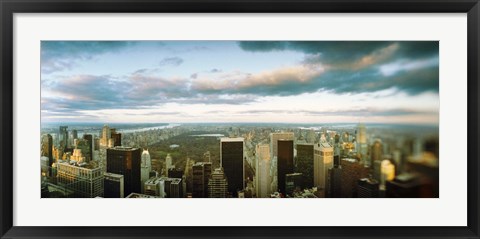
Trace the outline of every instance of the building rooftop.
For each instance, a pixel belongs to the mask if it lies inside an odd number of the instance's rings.
[[[157,196],[153,196],[144,194],[136,193],[132,193],[130,194],[125,198],[160,198]]]
[[[119,178],[123,178],[124,176],[120,174],[117,174],[106,172],[105,171],[104,176],[108,177]]]
[[[127,151],[131,151],[139,149],[137,148],[122,146],[115,146],[114,148],[109,148],[111,149],[118,150]]]
[[[231,138],[227,137],[223,137],[219,140],[221,140],[221,142],[243,142],[244,140],[244,138],[242,137],[237,137]]]

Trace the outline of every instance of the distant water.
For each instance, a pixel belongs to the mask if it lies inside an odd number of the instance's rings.
[[[165,129],[172,128],[180,126],[180,124],[174,123],[130,123],[86,123],[70,122],[68,123],[43,123],[41,126],[43,132],[55,134],[58,133],[59,126],[63,125],[68,127],[68,131],[75,129],[80,137],[84,134],[91,134],[98,135],[102,129],[104,125],[108,125],[111,128],[115,128],[117,132],[125,133],[140,132],[159,129]]]
[[[180,126],[180,124],[170,124],[166,125],[156,126],[150,127],[138,128],[126,129],[122,129],[116,130],[121,133],[125,133],[142,132],[152,130],[165,129],[172,128]]]

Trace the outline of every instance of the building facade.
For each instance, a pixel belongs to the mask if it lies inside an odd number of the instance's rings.
[[[237,196],[237,192],[244,188],[244,173],[245,175],[243,152],[244,142],[244,138],[221,138],[220,143],[220,164],[224,171],[225,175],[228,180],[228,191],[235,197]]]
[[[100,167],[96,167],[94,168],[89,165],[84,165],[83,167],[65,162],[60,162],[56,164],[57,172],[57,181],[59,185],[74,192],[75,197],[88,198],[103,197],[104,189],[103,181],[104,179],[104,175]]]
[[[112,173],[119,174],[124,176],[125,188],[125,195],[128,195],[133,192],[137,193],[141,192],[141,155],[142,151],[138,148],[124,147],[120,147],[116,147],[107,149],[107,172]]]

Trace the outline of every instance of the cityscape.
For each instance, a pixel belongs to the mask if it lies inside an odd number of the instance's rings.
[[[168,198],[439,198],[439,57],[438,42],[427,41],[134,41],[41,41],[41,96],[40,170],[41,198]]]

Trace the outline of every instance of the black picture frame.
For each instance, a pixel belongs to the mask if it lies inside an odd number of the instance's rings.
[[[0,129],[0,149],[1,155],[0,190],[1,199],[0,218],[0,238],[158,238],[188,238],[192,237],[207,238],[303,238],[307,237],[318,238],[394,237],[400,238],[480,238],[479,227],[479,148],[478,137],[480,133],[478,125],[479,117],[479,95],[480,91],[479,78],[479,49],[480,5],[478,0],[365,0],[303,0],[299,1],[291,0],[146,0],[139,1],[131,0],[71,0],[0,0],[1,14],[1,63],[0,67],[1,81],[1,109],[2,125]],[[468,218],[466,227],[27,227],[13,226],[13,137],[13,127],[15,123],[13,116],[13,13],[90,13],[150,13],[154,12],[165,13],[272,13],[280,12],[301,13],[413,13],[468,13],[468,137],[467,142],[468,146]]]

